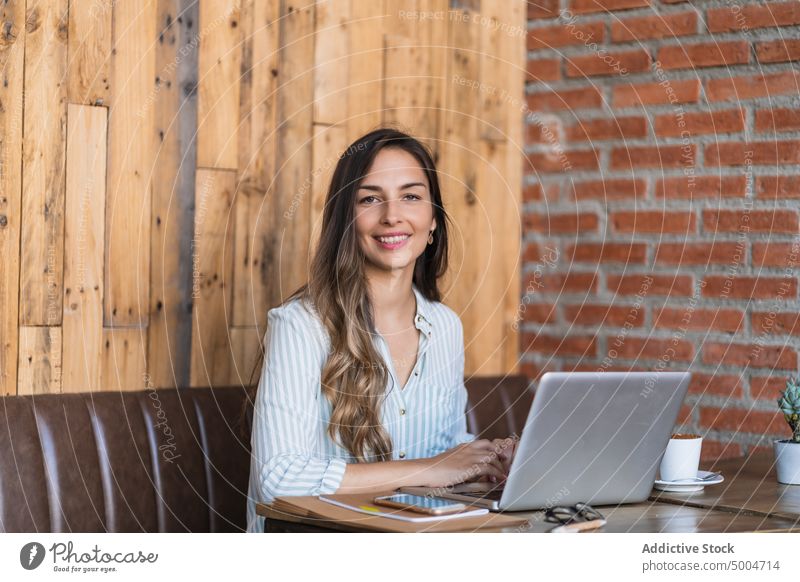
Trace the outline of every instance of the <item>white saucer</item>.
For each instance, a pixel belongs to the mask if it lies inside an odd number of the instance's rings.
[[[720,475],[712,479],[701,481],[700,478],[713,474],[714,473],[708,471],[698,470],[697,476],[698,480],[690,480],[690,479],[672,482],[656,480],[654,484],[654,488],[660,490],[668,492],[694,492],[703,490],[705,486],[718,484],[724,481],[724,477]]]

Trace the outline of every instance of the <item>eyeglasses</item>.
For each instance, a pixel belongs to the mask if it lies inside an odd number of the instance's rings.
[[[589,522],[595,522],[593,527],[600,527],[606,523],[604,516],[589,505],[585,503],[579,502],[572,506],[558,506],[547,509],[545,513],[545,521],[561,524],[562,527],[557,527],[554,531],[558,530],[561,531],[563,526],[569,526],[573,524],[581,524]],[[572,528],[564,528],[564,531],[572,530],[577,531],[588,529],[594,529],[591,527],[576,527]]]

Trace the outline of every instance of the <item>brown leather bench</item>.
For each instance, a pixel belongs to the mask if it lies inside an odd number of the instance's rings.
[[[223,532],[244,530],[249,464],[249,414],[242,415],[249,392],[244,388],[190,388],[132,392],[106,392],[0,397],[0,532]],[[470,398],[468,430],[485,438],[498,438],[522,430],[532,397],[527,380],[519,375],[502,378],[474,378],[466,381]]]

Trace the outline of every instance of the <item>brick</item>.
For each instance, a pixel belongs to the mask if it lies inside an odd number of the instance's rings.
[[[716,240],[712,242],[697,242],[661,243],[656,250],[655,264],[686,266],[694,265],[707,266],[713,264],[738,265],[743,263],[745,254],[745,245],[734,242],[728,242]]]
[[[714,462],[714,461],[741,457],[744,453],[741,444],[732,441],[724,442],[708,439],[704,439],[701,452],[701,461],[706,462]]]
[[[800,232],[800,225],[797,212],[793,210],[783,209],[759,210],[725,210],[711,209],[702,211],[704,232],[737,232],[745,227],[750,232],[759,232],[777,234],[795,234]]]
[[[582,121],[572,125],[567,130],[567,140],[572,141],[641,138],[647,136],[647,119],[643,117],[622,117],[613,119],[598,119]]]
[[[648,6],[650,5],[649,0],[571,0],[570,5],[570,11],[576,14],[581,14],[597,12],[607,12],[630,9]]]
[[[537,262],[541,260],[544,256],[541,248],[538,243],[529,241],[523,241],[523,250],[522,254],[524,262]]]
[[[755,123],[756,131],[763,132],[785,132],[800,129],[800,110],[794,109],[779,108],[777,109],[762,109],[756,111]]]
[[[622,146],[613,148],[611,154],[611,168],[621,170],[631,170],[635,168],[660,168],[693,166],[696,158],[696,144],[687,145],[645,146],[628,147]]]
[[[786,346],[776,346],[753,344],[732,344],[717,342],[705,342],[703,346],[702,359],[703,363],[711,365],[730,365],[743,367],[748,366],[756,368],[770,368],[794,370],[797,364],[797,353],[793,348]]]
[[[800,40],[793,40],[784,39],[768,42],[761,42],[756,44],[756,56],[759,63],[773,63],[795,61],[800,60]]]
[[[601,91],[596,87],[582,87],[584,88],[550,92],[535,93],[527,96],[527,104],[530,111],[552,111],[597,108],[601,106],[603,101]]]
[[[761,6],[750,5],[738,6],[738,10],[733,10],[734,4],[723,8],[711,9],[707,11],[707,23],[709,31],[714,33],[725,32],[745,32],[753,29],[769,27],[789,26],[800,24],[800,2],[791,2],[779,3],[775,2]]]
[[[688,362],[692,361],[694,357],[694,345],[690,341],[674,338],[667,339],[651,338],[639,338],[627,336],[620,346],[617,342],[609,342],[609,347],[606,355],[613,358],[615,350],[618,357],[624,359],[641,360],[661,360],[665,362],[675,361]]]
[[[541,324],[556,323],[556,306],[551,304],[543,304],[523,303],[521,307],[522,313],[522,317],[525,322]]]
[[[541,291],[545,293],[596,293],[597,287],[597,272],[591,272],[586,273],[579,272],[571,271],[567,273],[549,274],[544,275],[541,280]]]
[[[772,198],[776,199],[785,198],[800,198],[800,176],[794,175],[784,175],[782,176],[758,176],[756,180],[756,193],[759,198]]]
[[[745,197],[747,181],[746,176],[725,176],[715,175],[713,176],[684,176],[661,179],[656,183],[655,194],[657,198],[687,199],[700,198],[712,198]]]
[[[800,71],[793,70],[774,74],[763,74],[717,79],[706,80],[706,95],[709,101],[735,101],[788,94],[794,94],[800,91]]]
[[[679,410],[678,416],[676,420],[676,425],[681,426],[690,426],[693,422],[693,412],[694,408],[691,406],[686,404],[682,404]]]
[[[538,119],[534,122],[529,121],[526,125],[526,143],[531,144],[539,144],[550,145],[554,147],[563,143],[563,133],[560,120],[547,118],[548,119]]]
[[[527,20],[543,19],[555,18],[559,15],[560,4],[559,0],[528,0],[527,5]]]
[[[563,308],[565,323],[579,325],[604,325],[620,327],[627,322],[630,326],[639,327],[644,323],[644,310],[625,306],[603,305],[592,305],[583,304],[579,305],[567,305]]]
[[[537,352],[545,354],[548,356],[570,356],[591,357],[596,355],[597,350],[595,338],[590,336],[569,336],[523,333],[523,352]]]
[[[567,77],[572,78],[588,76],[622,76],[632,73],[647,71],[652,63],[649,53],[643,49],[621,52],[614,52],[594,53],[589,55],[565,59]]]
[[[728,333],[735,333],[741,330],[744,322],[744,314],[741,310],[733,309],[706,309],[683,307],[679,308],[673,307],[664,307],[654,309],[654,327],[678,330],[699,331],[706,332],[710,330]]]
[[[690,381],[687,393],[692,394],[723,396],[733,398],[741,398],[744,394],[744,390],[742,381],[740,377],[736,375],[714,374],[706,374],[693,372]]]
[[[731,41],[729,42],[719,42],[688,45],[683,44],[663,47],[658,51],[657,60],[665,70],[692,68],[736,65],[750,63],[750,45],[745,41]]]
[[[534,83],[542,81],[552,81],[561,79],[560,63],[560,59],[529,59],[527,62],[527,70],[526,83]]]
[[[612,99],[614,107],[624,107],[636,105],[643,105],[696,103],[699,99],[701,82],[698,78],[688,80],[670,80],[667,84],[655,83],[629,84],[614,86]]]
[[[607,280],[607,288],[610,292],[621,295],[664,296],[691,296],[693,292],[693,277],[689,275],[644,275],[640,274],[632,275],[617,275],[609,274]]]
[[[598,168],[598,153],[594,150],[585,150],[581,151],[557,151],[545,153],[533,153],[528,155],[528,161],[532,169],[537,172],[553,173],[556,172],[567,172],[577,170],[594,170]]]
[[[572,213],[530,213],[525,215],[525,227],[535,232],[554,235],[557,234],[573,234],[590,232],[595,234],[598,230],[599,221],[596,213],[590,212],[574,212]]]
[[[696,222],[694,213],[678,211],[672,212],[656,210],[638,210],[634,211],[618,211],[611,213],[611,221],[614,231],[618,233],[657,234],[690,234],[696,232]]]
[[[767,434],[778,435],[789,431],[782,415],[777,412],[741,409],[729,407],[722,409],[714,407],[702,407],[700,413],[700,422],[701,426],[717,430],[723,430],[741,433],[751,433],[759,435]]]
[[[702,293],[703,297],[715,298],[746,299],[771,299],[792,300],[797,297],[797,281],[796,277],[784,278],[763,276],[759,277],[741,276],[728,277],[723,275],[709,275],[704,279],[705,285]]]
[[[800,244],[795,244],[787,242],[754,242],[752,248],[752,264],[755,269],[774,267],[779,268],[796,268],[800,267]]]
[[[749,163],[755,165],[800,164],[800,141],[768,141],[770,142],[742,143],[744,142],[716,143],[707,145],[705,149],[705,159],[707,165],[739,166]]]
[[[611,27],[611,38],[615,42],[639,41],[653,39],[671,38],[694,34],[697,29],[698,14],[694,11],[682,12],[682,13],[631,18],[613,21]]]
[[[785,390],[788,377],[784,376],[771,376],[765,377],[751,376],[750,381],[750,394],[752,398],[762,400],[769,400],[774,402],[779,398],[781,393]]]
[[[647,182],[643,179],[607,179],[603,180],[598,180],[578,182],[573,182],[570,189],[574,199],[579,200],[594,199],[609,200],[630,199],[643,198],[646,194]]]
[[[605,26],[600,22],[582,24],[570,23],[566,25],[560,25],[532,28],[527,31],[527,50],[534,50],[560,47],[574,45],[583,45],[594,42],[600,44],[605,40]]]
[[[675,137],[685,135],[689,137],[693,135],[712,134],[735,133],[743,131],[745,123],[744,111],[739,109],[732,110],[693,112],[677,116],[673,114],[658,115],[655,119],[655,135],[666,137]]]
[[[756,312],[751,315],[752,334],[791,335],[800,336],[800,314],[793,312],[776,313],[774,312]]]
[[[628,264],[645,264],[647,254],[647,245],[643,243],[621,243],[607,242],[593,243],[585,242],[569,246],[567,250],[568,261],[573,262],[606,263],[613,262]]]

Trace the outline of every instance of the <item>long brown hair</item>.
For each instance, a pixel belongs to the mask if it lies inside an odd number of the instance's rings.
[[[298,298],[312,305],[330,337],[330,353],[321,373],[321,391],[330,402],[332,410],[328,433],[332,440],[337,441],[359,462],[391,460],[393,442],[380,421],[380,408],[388,378],[388,370],[373,341],[376,331],[364,273],[365,256],[358,243],[354,227],[356,192],[379,151],[388,147],[402,149],[415,157],[426,175],[437,226],[433,233],[433,241],[417,259],[412,282],[427,300],[440,301],[441,296],[436,282],[447,271],[448,249],[447,226],[449,219],[443,207],[441,192],[433,158],[426,147],[410,135],[392,128],[379,128],[354,141],[341,156],[334,171],[326,197],[319,243],[311,263],[309,281],[289,296],[283,303]]]

